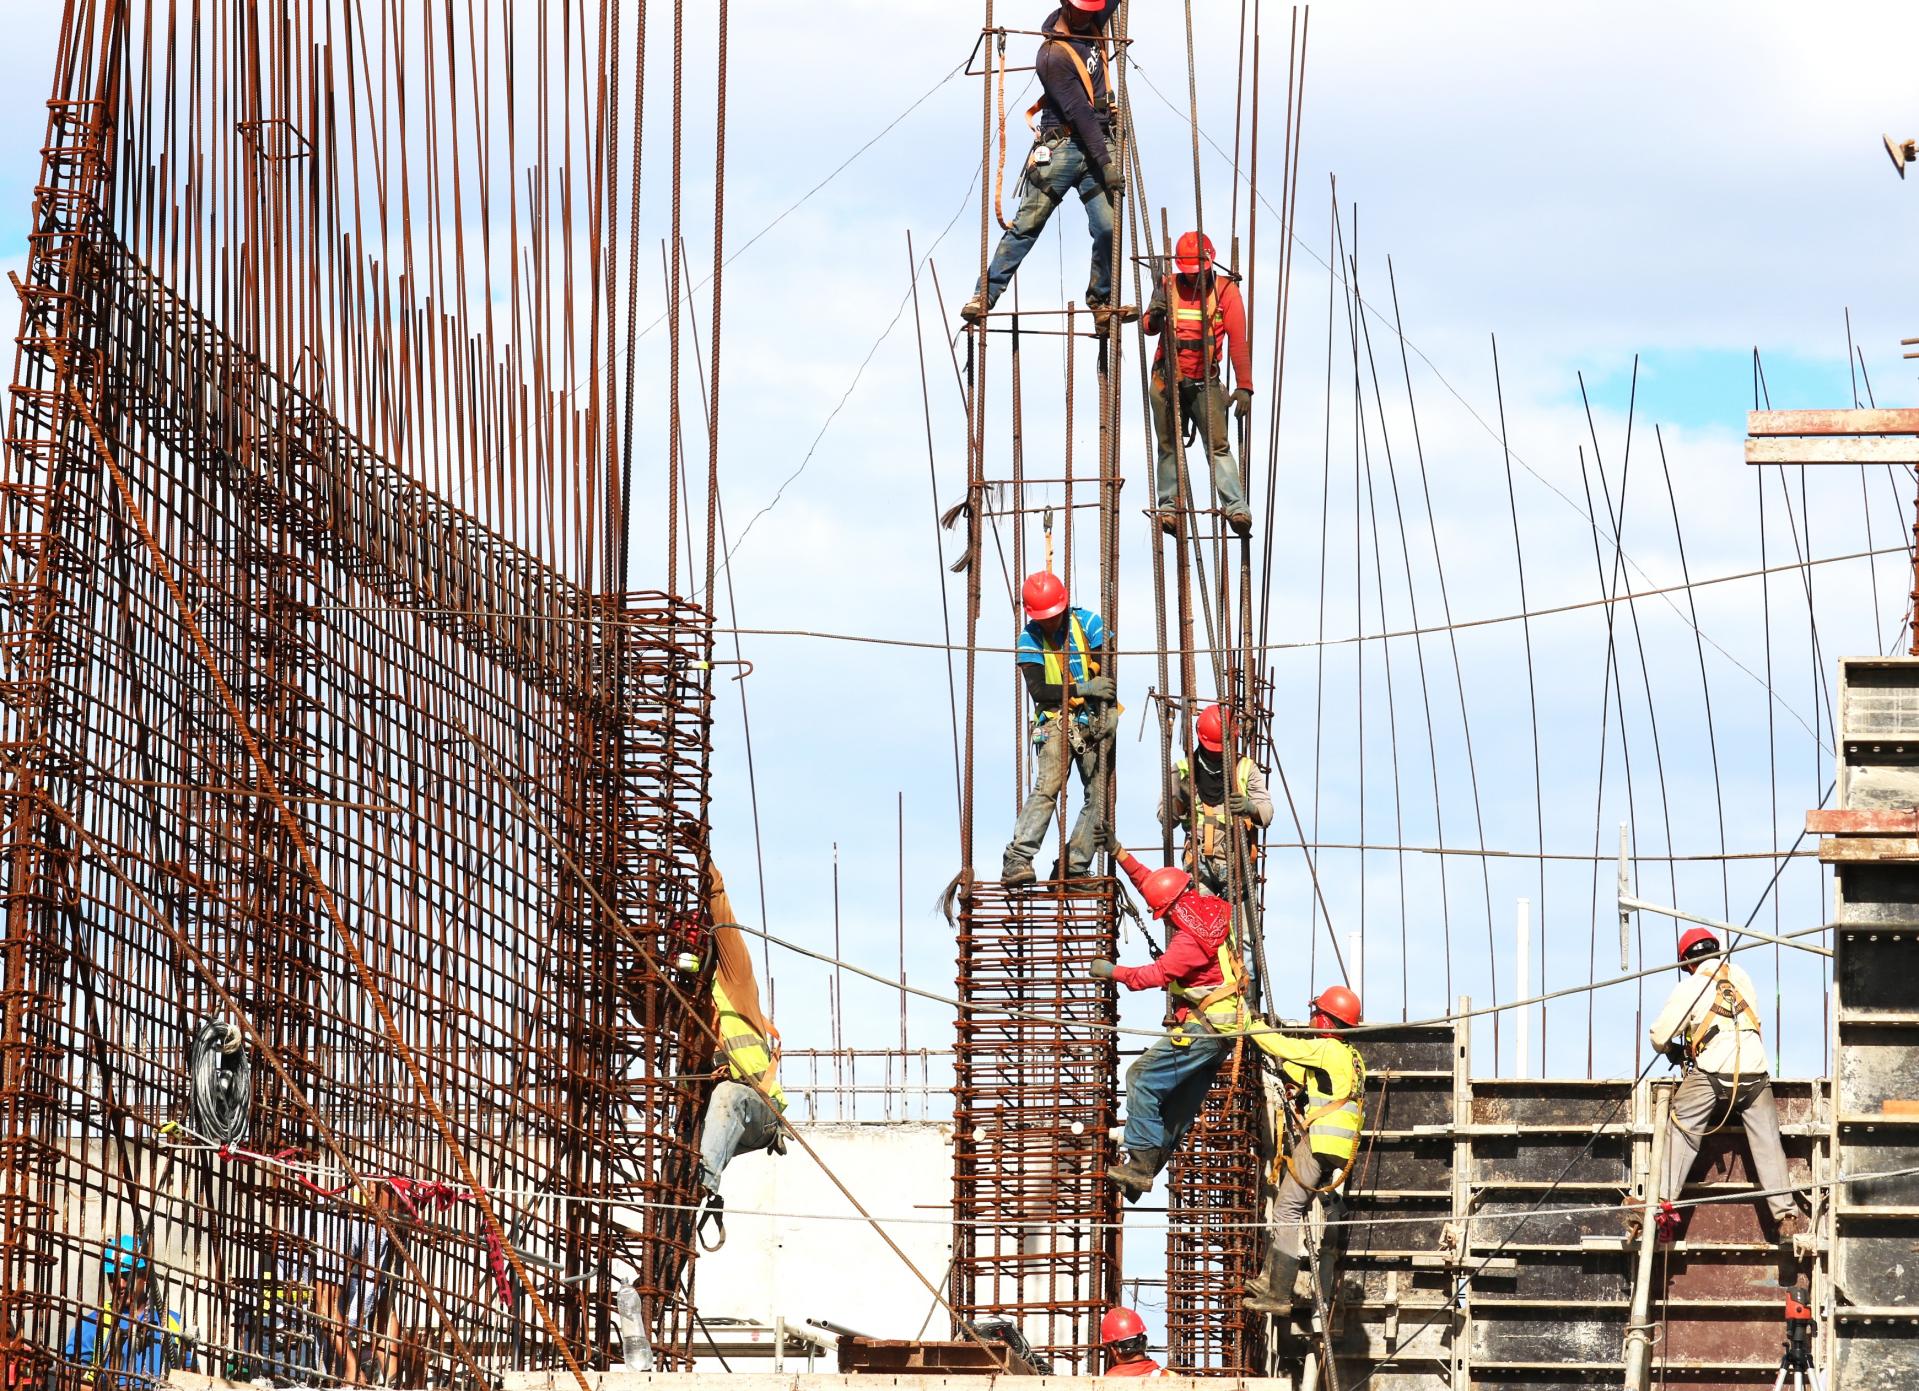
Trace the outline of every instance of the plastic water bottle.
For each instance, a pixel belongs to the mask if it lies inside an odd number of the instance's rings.
[[[625,1366],[628,1371],[651,1371],[655,1369],[655,1354],[646,1332],[642,1305],[638,1291],[629,1284],[621,1287],[616,1294],[615,1301],[619,1321]]]

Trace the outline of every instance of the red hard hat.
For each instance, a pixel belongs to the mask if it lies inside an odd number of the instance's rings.
[[[1195,231],[1183,233],[1177,242],[1175,252],[1176,267],[1181,274],[1192,275],[1212,270],[1216,253],[1210,239]]]
[[[1683,934],[1679,941],[1678,952],[1680,960],[1686,960],[1700,944],[1706,944],[1716,951],[1720,945],[1718,937],[1710,930],[1701,926],[1695,926]]]
[[[1360,999],[1355,992],[1344,986],[1332,986],[1323,991],[1313,1002],[1313,1009],[1341,1024],[1350,1027],[1358,1025],[1362,1020],[1362,1008]]]
[[[1195,736],[1200,745],[1210,751],[1217,753],[1222,751],[1224,742],[1223,717],[1221,707],[1216,703],[1203,709],[1195,721]]]
[[[1028,619],[1042,620],[1054,617],[1065,610],[1068,603],[1066,587],[1059,577],[1049,572],[1036,572],[1025,580],[1022,590],[1023,606]]]
[[[1065,0],[1071,7],[1083,11],[1092,12],[1100,10],[1104,7],[1106,0]]]
[[[1146,1329],[1140,1316],[1130,1308],[1116,1307],[1106,1312],[1101,1321],[1100,1335],[1102,1344],[1111,1344],[1145,1334]]]
[[[1168,866],[1153,871],[1147,875],[1142,891],[1154,919],[1162,918],[1177,899],[1191,885],[1191,877],[1188,872],[1175,866]]]

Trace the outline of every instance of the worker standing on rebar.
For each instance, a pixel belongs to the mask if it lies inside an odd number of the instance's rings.
[[[1221,706],[1213,704],[1203,709],[1193,724],[1196,746],[1191,764],[1184,758],[1175,761],[1159,811],[1161,824],[1185,826],[1187,833],[1184,863],[1207,892],[1221,896],[1228,895],[1233,821],[1238,819],[1243,833],[1249,871],[1258,854],[1257,832],[1271,824],[1275,806],[1256,760],[1242,753],[1229,780],[1224,766],[1225,722]]]
[[[1163,1377],[1167,1374],[1161,1365],[1146,1353],[1147,1333],[1142,1319],[1135,1310],[1120,1305],[1108,1310],[1102,1319],[1100,1333],[1101,1342],[1108,1360],[1106,1375],[1116,1377]]]
[[[1294,1288],[1305,1253],[1305,1223],[1315,1197],[1335,1194],[1351,1172],[1363,1123],[1365,1070],[1361,1054],[1338,1034],[1362,1023],[1361,1001],[1355,992],[1342,985],[1322,991],[1311,1004],[1310,1037],[1257,1026],[1248,1032],[1254,1044],[1279,1062],[1290,1114],[1275,1129],[1287,1141],[1283,1176],[1276,1196],[1273,1234],[1267,1244],[1263,1272],[1248,1284],[1243,1307],[1258,1313],[1285,1314],[1295,1306]]]
[[[85,1311],[65,1344],[64,1359],[79,1369],[80,1384],[94,1389],[110,1384],[119,1391],[160,1387],[172,1370],[194,1368],[193,1348],[179,1313],[150,1305],[150,1269],[144,1240],[124,1233],[104,1246],[101,1269],[107,1292],[99,1309]]]
[[[1231,908],[1225,901],[1192,888],[1191,875],[1175,866],[1152,870],[1123,849],[1115,858],[1146,901],[1153,917],[1170,922],[1174,929],[1160,957],[1148,966],[1123,966],[1097,959],[1089,967],[1093,977],[1114,980],[1132,991],[1165,988],[1172,997],[1177,1022],[1127,1069],[1126,1121],[1122,1141],[1127,1159],[1106,1172],[1133,1202],[1145,1193],[1195,1121],[1214,1077],[1248,1020],[1242,988],[1245,973],[1235,950]]]
[[[719,1220],[721,1176],[728,1165],[740,1153],[762,1150],[784,1153],[780,1117],[786,1109],[786,1098],[777,1078],[780,1036],[770,1017],[763,1012],[750,955],[717,865],[710,865],[709,913],[712,920],[715,963],[711,982],[712,1022],[719,1039],[725,1076],[715,1084],[702,1125],[699,1173],[709,1215]]]
[[[1040,26],[1045,34],[1034,63],[1044,95],[1028,117],[1037,118],[1036,139],[1025,166],[1025,198],[992,257],[983,287],[978,285],[960,313],[968,323],[978,322],[994,306],[1068,190],[1076,190],[1085,209],[1093,247],[1085,302],[1103,327],[1111,310],[1114,203],[1123,195],[1123,174],[1117,145],[1115,108],[1109,87],[1110,58],[1105,32],[1120,0],[1067,0]]]
[[[1807,1229],[1789,1185],[1790,1181],[1769,1074],[1761,1022],[1751,1002],[1757,997],[1750,976],[1724,956],[1718,937],[1706,927],[1693,927],[1680,937],[1680,968],[1688,978],[1676,986],[1650,1028],[1652,1047],[1686,1066],[1687,1072],[1672,1100],[1664,1170],[1657,1199],[1667,1203],[1677,1197],[1691,1173],[1702,1139],[1738,1118],[1746,1134],[1752,1162],[1782,1243]],[[1640,1208],[1632,1207],[1627,1216],[1628,1231],[1637,1234]]]
[[[1100,840],[1105,810],[1104,772],[1117,714],[1115,679],[1099,673],[1106,632],[1098,613],[1070,605],[1064,582],[1048,570],[1029,575],[1022,588],[1022,604],[1027,620],[1017,640],[1015,661],[1033,704],[1034,787],[1017,817],[1012,840],[1004,851],[1001,883],[1012,887],[1036,882],[1033,863],[1065,788],[1069,762],[1078,770],[1084,801],[1067,842],[1063,875],[1069,879],[1086,876]]]
[[[1145,333],[1161,336],[1170,326],[1174,363],[1169,369],[1166,337],[1162,337],[1154,362],[1150,395],[1157,447],[1157,519],[1163,531],[1175,535],[1184,499],[1181,484],[1184,449],[1181,428],[1191,422],[1211,459],[1218,506],[1238,536],[1250,535],[1252,521],[1239,468],[1231,449],[1221,364],[1229,348],[1235,386],[1230,399],[1237,420],[1246,421],[1252,401],[1252,365],[1242,297],[1232,278],[1216,273],[1213,243],[1194,230],[1179,237],[1174,253],[1175,275],[1161,282],[1142,322]],[[1194,488],[1195,506],[1202,505]]]

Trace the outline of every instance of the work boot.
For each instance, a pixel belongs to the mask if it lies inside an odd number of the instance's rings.
[[[1302,1262],[1299,1256],[1287,1255],[1279,1251],[1276,1244],[1268,1244],[1263,1272],[1247,1283],[1241,1306],[1251,1312],[1284,1316],[1296,1307],[1295,1287]]]
[[[1629,1202],[1621,1206],[1622,1227],[1627,1240],[1630,1244],[1637,1244],[1643,1231],[1644,1209],[1642,1204]]]
[[[1229,513],[1226,519],[1235,534],[1242,538],[1249,536],[1252,529],[1253,519],[1250,512],[1242,509]]]
[[[1125,1191],[1130,1202],[1148,1192],[1161,1166],[1163,1152],[1155,1147],[1129,1151],[1125,1163],[1107,1168],[1107,1176]]]
[[[960,315],[963,321],[970,325],[979,323],[986,315],[988,308],[982,294],[974,294],[961,308]]]
[[[1091,308],[1097,328],[1103,333],[1115,316],[1122,325],[1136,322],[1139,317],[1138,307],[1131,305],[1111,306],[1103,304],[1091,304]]]
[[[1796,1211],[1776,1219],[1777,1243],[1783,1245],[1791,1243],[1794,1238],[1808,1231],[1808,1223],[1803,1214]]]
[[[1030,861],[1008,859],[1004,864],[1001,879],[1002,886],[1010,888],[1030,885],[1036,882],[1037,876]]]
[[[1175,509],[1168,507],[1162,507],[1154,511],[1152,515],[1159,529],[1168,536],[1177,536],[1179,529],[1178,513]]]

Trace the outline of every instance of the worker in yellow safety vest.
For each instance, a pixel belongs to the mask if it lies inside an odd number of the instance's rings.
[[[1195,747],[1192,764],[1182,757],[1174,764],[1160,810],[1161,823],[1187,827],[1186,865],[1206,892],[1225,897],[1229,889],[1228,867],[1232,856],[1231,823],[1236,817],[1241,824],[1248,853],[1247,871],[1258,854],[1257,832],[1271,824],[1275,806],[1257,762],[1249,756],[1240,756],[1229,779],[1224,765],[1225,721],[1221,706],[1212,703],[1201,712],[1194,723]]]
[[[777,1078],[780,1044],[778,1030],[761,1008],[751,958],[717,867],[712,868],[708,904],[713,923],[715,962],[711,987],[713,1022],[721,1044],[716,1061],[725,1072],[714,1088],[703,1122],[700,1149],[700,1179],[711,1209],[718,1209],[721,1174],[738,1154],[761,1150],[784,1153],[780,1119],[787,1102]]]
[[[1359,996],[1342,985],[1324,990],[1312,1003],[1311,1037],[1258,1028],[1248,1034],[1264,1052],[1278,1060],[1294,1121],[1275,1128],[1292,1135],[1275,1204],[1275,1231],[1269,1240],[1262,1274],[1248,1283],[1243,1307],[1256,1313],[1287,1314],[1295,1305],[1294,1288],[1305,1253],[1304,1235],[1307,1215],[1316,1197],[1336,1192],[1350,1174],[1363,1124],[1365,1070],[1362,1056],[1338,1034],[1362,1022]]]
[[[1668,1202],[1678,1197],[1689,1176],[1703,1138],[1738,1118],[1746,1134],[1753,1164],[1782,1243],[1807,1229],[1792,1192],[1770,1080],[1760,1018],[1753,1006],[1755,987],[1746,972],[1726,958],[1716,935],[1706,927],[1693,927],[1679,939],[1680,969],[1688,976],[1673,991],[1649,1030],[1653,1047],[1687,1068],[1672,1101],[1664,1171],[1657,1199]],[[1627,1211],[1628,1232],[1636,1235],[1642,1208],[1634,1204]]]

